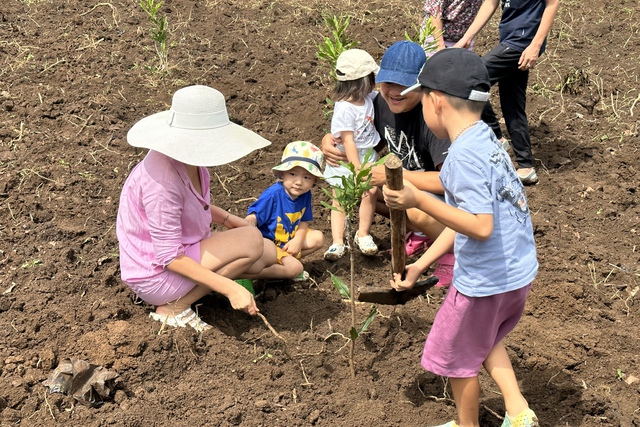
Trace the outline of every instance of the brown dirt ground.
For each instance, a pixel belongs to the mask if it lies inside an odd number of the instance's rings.
[[[420,1],[385,0],[333,2],[326,0],[264,2],[253,0],[166,1],[162,9],[170,24],[169,74],[150,71],[157,63],[146,20],[136,1],[36,0],[2,0],[0,18],[0,425],[60,425],[419,426],[441,424],[456,414],[444,380],[423,371],[419,364],[423,343],[444,292],[437,290],[404,306],[382,307],[368,334],[356,343],[357,378],[351,379],[344,337],[350,326],[350,312],[332,287],[328,270],[346,277],[348,259],[329,265],[317,254],[306,265],[314,280],[312,287],[271,283],[257,301],[263,313],[288,341],[286,348],[258,320],[232,310],[224,298],[206,297],[198,311],[216,328],[202,337],[190,330],[160,330],[147,316],[152,307],[137,303],[119,277],[117,242],[114,229],[119,191],[129,171],[145,153],[126,144],[126,131],[143,116],[168,108],[173,91],[194,83],[213,85],[226,95],[231,118],[273,141],[273,145],[234,164],[212,169],[213,200],[222,207],[238,214],[273,180],[270,172],[286,143],[302,138],[317,142],[329,125],[322,108],[330,87],[326,68],[314,58],[316,42],[325,31],[320,14],[346,12],[354,18],[348,34],[379,59],[384,47],[399,39],[419,15]],[[528,189],[541,267],[522,321],[506,341],[523,390],[544,426],[640,426],[640,362],[639,270],[638,137],[640,47],[637,0],[564,2],[549,39],[549,50],[531,76],[528,111],[541,183]],[[42,383],[63,358],[81,358],[119,373],[114,397],[96,409],[79,405],[69,396],[49,393]],[[495,386],[482,375],[481,425],[499,427],[504,408]],[[357,258],[358,285],[385,284],[390,272],[388,255],[369,260]],[[388,221],[378,217],[373,233],[384,250],[389,248]],[[318,204],[324,194],[316,187],[316,226],[329,234],[328,213]],[[477,52],[484,53],[496,41],[495,21],[478,39]],[[369,306],[357,308],[363,318]]]

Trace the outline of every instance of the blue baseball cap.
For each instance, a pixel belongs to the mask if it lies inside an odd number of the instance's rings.
[[[426,56],[424,51],[421,46],[414,42],[403,40],[395,43],[390,46],[385,53],[382,58],[379,71],[375,79],[376,83],[393,83],[407,87],[414,85],[426,60]]]

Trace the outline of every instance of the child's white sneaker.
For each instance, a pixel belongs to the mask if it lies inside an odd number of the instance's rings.
[[[346,248],[344,244],[340,244],[334,243],[328,249],[323,256],[324,259],[331,262],[335,262],[344,255]]]
[[[359,236],[357,231],[354,236],[354,242],[358,247],[363,254],[367,256],[372,256],[377,254],[378,250],[377,246],[373,240],[372,236],[369,234],[365,236]]]

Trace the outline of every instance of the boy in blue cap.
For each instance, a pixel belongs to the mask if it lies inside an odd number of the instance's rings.
[[[446,204],[418,190],[407,181],[403,190],[395,191],[383,187],[384,199],[388,206],[395,209],[417,208],[426,212],[448,227],[418,261],[406,267],[406,278],[396,274],[391,284],[398,291],[413,287],[421,273],[440,256],[453,247],[456,258],[452,284],[435,318],[425,344],[421,366],[436,374],[449,377],[459,419],[438,427],[479,427],[479,386],[478,373],[483,366],[495,381],[505,401],[506,413],[502,427],[530,427],[539,426],[536,416],[521,393],[508,355],[502,340],[517,324],[523,312],[527,295],[538,269],[532,225],[524,188],[507,154],[490,128],[479,119],[491,87],[488,73],[481,58],[466,49],[446,49],[438,52],[426,63],[417,83],[405,93],[421,87],[423,113],[427,125],[438,137],[449,137],[452,142],[448,155],[441,169],[440,178],[444,187]]]

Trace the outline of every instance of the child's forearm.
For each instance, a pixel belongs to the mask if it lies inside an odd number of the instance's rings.
[[[348,162],[352,163],[355,167],[357,171],[360,167],[360,161],[357,148],[355,144],[354,137],[354,133],[351,131],[341,131],[340,136],[345,152]]]
[[[450,228],[446,228],[438,237],[428,249],[414,264],[420,268],[424,272],[441,257],[447,253],[452,252],[455,238],[456,232]]]
[[[344,142],[345,153],[349,162],[353,164],[357,172],[361,166],[357,148],[356,148],[355,144],[352,139],[350,142]]]
[[[416,197],[417,203],[417,208],[428,214],[445,226],[474,239],[484,241],[488,239],[493,231],[493,214],[472,214],[461,209],[451,206],[432,196],[425,193],[418,193]]]
[[[499,5],[499,0],[485,0],[480,7],[476,16],[472,23],[467,30],[464,35],[462,40],[469,41],[473,39],[482,29],[490,19]]]
[[[410,182],[419,189],[423,191],[427,191],[433,194],[437,194],[441,195],[444,194],[444,189],[439,177],[439,172],[427,171],[411,171],[403,170],[403,178]]]
[[[295,234],[294,239],[296,239],[303,240],[306,236],[307,233],[309,229],[309,222],[301,222],[298,227]]]

